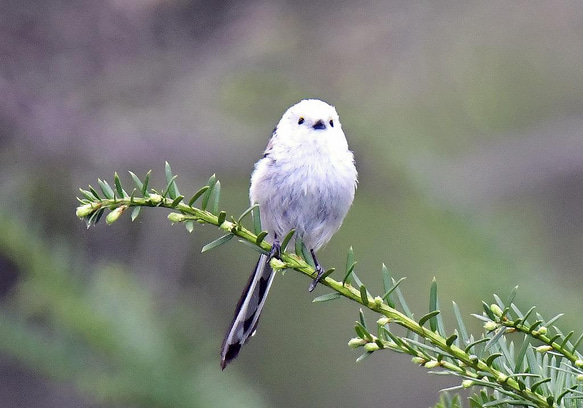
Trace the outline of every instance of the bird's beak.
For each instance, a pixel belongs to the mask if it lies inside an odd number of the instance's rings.
[[[321,130],[326,129],[326,126],[323,120],[319,120],[313,125],[313,129],[317,130]]]

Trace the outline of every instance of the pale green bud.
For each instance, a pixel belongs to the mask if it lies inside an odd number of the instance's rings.
[[[106,218],[106,222],[107,224],[111,224],[118,220],[121,215],[122,215],[126,208],[127,207],[118,207],[113,210],[108,214]]]
[[[575,361],[575,366],[579,368],[583,368],[583,360],[579,359]]]
[[[536,346],[535,350],[540,353],[544,353],[549,351],[553,349],[551,346],[547,345],[542,345],[537,347]]]
[[[380,306],[383,304],[383,299],[379,296],[375,296],[374,301],[375,305]]]
[[[162,200],[162,196],[158,194],[154,193],[149,195],[149,199],[152,204],[159,204]]]
[[[501,308],[496,304],[491,304],[490,309],[495,316],[500,317],[502,316],[503,312]]]
[[[471,387],[476,383],[472,380],[467,379],[463,381],[462,382],[462,387],[465,388],[469,388]]]
[[[508,376],[504,374],[500,374],[497,379],[498,382],[502,384],[506,382],[508,380]]]
[[[174,212],[168,214],[168,220],[173,223],[177,223],[181,222],[185,220],[185,216],[182,214]]]
[[[442,364],[438,361],[436,360],[432,360],[427,362],[424,364],[425,367],[430,369],[435,368],[440,366]]]
[[[548,331],[547,327],[543,326],[541,326],[541,327],[534,331],[533,330],[533,334],[538,335],[546,335]]]
[[[357,348],[366,344],[367,344],[367,341],[361,338],[353,338],[349,340],[348,345],[349,347],[353,348]]]
[[[286,268],[287,267],[286,263],[274,257],[270,261],[270,266],[271,266],[273,270],[281,270]]]
[[[390,319],[387,317],[382,317],[377,320],[377,324],[384,326],[390,322]]]
[[[493,321],[489,321],[485,323],[483,327],[484,327],[484,329],[488,331],[492,331],[495,330],[498,326],[499,325],[495,322]]]
[[[412,361],[415,364],[424,365],[427,361],[427,360],[421,357],[414,357],[413,356]]]
[[[580,374],[576,376],[576,381],[581,382],[583,382],[583,374]]]
[[[81,218],[85,218],[91,214],[95,211],[92,204],[86,204],[81,206],[77,207],[76,212],[77,217]]]
[[[369,352],[373,352],[378,350],[381,348],[375,343],[367,343],[364,345],[364,349]]]

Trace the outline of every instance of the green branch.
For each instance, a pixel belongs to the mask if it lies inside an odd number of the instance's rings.
[[[483,320],[487,333],[476,340],[467,334],[461,315],[454,303],[458,328],[448,335],[440,316],[436,281],[430,289],[430,311],[417,321],[412,316],[399,287],[403,279],[395,282],[384,265],[382,270],[385,292],[384,296],[371,296],[354,271],[354,255],[351,248],[348,253],[344,278],[340,282],[328,276],[335,270],[328,270],[320,282],[334,292],[315,298],[315,302],[329,301],[342,297],[349,299],[379,314],[375,336],[368,328],[362,312],[355,328],[358,337],[350,340],[349,345],[354,348],[363,347],[365,352],[358,360],[378,351],[387,349],[411,355],[414,362],[430,369],[441,368],[440,372],[462,377],[459,388],[480,387],[491,390],[492,394],[476,394],[469,399],[477,406],[528,406],[550,408],[564,405],[566,400],[576,401],[583,396],[578,384],[583,378],[583,361],[576,349],[583,336],[572,344],[570,340],[574,332],[564,335],[552,325],[560,316],[545,323],[540,316],[532,324],[529,319],[533,309],[523,315],[513,302],[515,290],[506,305],[495,295],[496,304],[488,305],[484,303],[484,314],[475,317]],[[105,181],[97,180],[102,194],[90,186],[88,190],[81,189],[80,205],[77,209],[77,216],[85,220],[89,226],[97,222],[107,209],[106,223],[113,223],[125,212],[131,210],[132,220],[139,217],[141,207],[159,207],[171,210],[168,219],[173,223],[183,223],[191,233],[196,223],[216,226],[226,234],[203,247],[203,252],[213,249],[236,237],[260,252],[268,253],[272,247],[265,239],[267,233],[261,230],[257,205],[252,207],[238,217],[227,218],[227,212],[219,211],[220,183],[214,175],[186,204],[180,194],[168,163],[166,163],[166,187],[160,192],[148,188],[150,173],[142,180],[130,171],[135,187],[130,195],[125,191],[116,173],[113,188]],[[317,274],[305,247],[297,238],[295,252],[282,252],[279,258],[271,261],[274,270],[293,269],[314,279]],[[507,335],[516,332],[523,333],[525,337],[518,355],[512,342],[507,341]],[[248,214],[254,214],[252,231],[242,224]],[[405,336],[394,334],[393,325],[404,327],[408,331]],[[529,338],[543,344],[536,347],[530,345]],[[291,230],[284,242],[283,249],[293,235]],[[397,301],[403,310],[397,310]]]

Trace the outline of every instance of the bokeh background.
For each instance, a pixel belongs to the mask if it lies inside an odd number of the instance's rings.
[[[199,249],[220,234],[211,227],[196,227],[193,234],[168,222],[164,210],[145,210],[134,224],[127,215],[113,225],[88,229],[75,216],[77,188],[97,184],[97,177],[111,180],[116,170],[129,185],[128,169],[141,176],[153,169],[153,187],[164,188],[164,160],[171,163],[182,194],[191,195],[215,172],[222,183],[222,208],[235,215],[248,207],[248,178],[282,112],[300,99],[317,96],[337,106],[361,177],[355,203],[340,232],[319,255],[324,266],[342,269],[348,247],[352,244],[358,260],[357,271],[372,292],[382,293],[380,269],[383,261],[396,277],[407,276],[403,289],[418,317],[427,310],[430,282],[437,277],[445,321],[452,322],[451,300],[456,300],[475,334],[482,329],[470,316],[496,293],[504,298],[519,284],[518,305],[535,306],[547,318],[565,311],[561,326],[581,332],[583,255],[583,6],[582,2],[485,1],[242,1],[81,0],[75,1],[3,0],[0,4],[0,395],[1,407],[343,407],[431,407],[438,399],[438,389],[457,384],[457,379],[430,376],[406,357],[386,352],[355,364],[359,353],[346,347],[359,309],[346,300],[313,305],[307,278],[291,272],[277,277],[257,334],[225,372],[219,370],[219,347],[239,295],[255,262],[256,253],[234,241],[202,256]]]

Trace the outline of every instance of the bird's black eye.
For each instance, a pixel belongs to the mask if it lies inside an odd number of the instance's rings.
[[[300,125],[304,123],[305,119],[302,117],[300,117],[298,121],[299,126]]]
[[[334,121],[331,119],[329,122],[330,127],[334,127]]]

